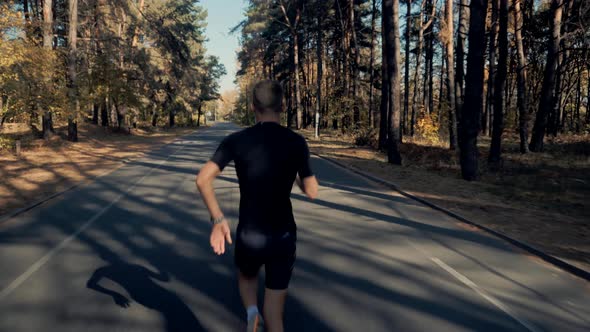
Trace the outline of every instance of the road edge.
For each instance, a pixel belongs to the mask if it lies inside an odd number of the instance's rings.
[[[559,268],[564,271],[574,275],[586,281],[590,281],[590,272],[544,252],[534,247],[523,242],[510,237],[500,232],[474,222],[456,213],[441,207],[427,200],[404,191],[398,186],[391,182],[376,176],[344,164],[332,158],[321,155],[314,152],[312,154],[320,158],[363,177],[372,181],[390,188],[398,192],[402,195],[418,202],[464,223],[477,228],[483,231],[507,242],[518,248],[536,256],[548,263]]]
[[[79,181],[68,187],[58,192],[49,195],[43,198],[23,207],[15,209],[0,216],[0,226],[11,219],[46,203],[75,189],[88,185],[105,176],[109,175],[123,167],[145,156],[145,152],[135,158],[123,160],[121,165],[119,165],[103,173],[85,180]],[[161,145],[155,148],[161,148],[171,144],[178,140],[195,133],[198,130],[196,129],[188,134],[177,137],[170,142]],[[202,127],[206,129],[207,127]]]

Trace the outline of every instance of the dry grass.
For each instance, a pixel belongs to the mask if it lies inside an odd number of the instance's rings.
[[[142,129],[132,130],[132,134],[113,133],[100,127],[85,124],[80,126],[79,135],[80,143],[71,143],[62,138],[65,128],[58,128],[58,134],[47,141],[33,138],[27,127],[22,125],[7,125],[0,133],[0,137],[9,142],[17,138],[21,139],[25,142],[21,156],[16,158],[12,143],[8,148],[0,149],[0,215],[17,208],[24,206],[56,192],[63,190],[78,182],[88,180],[123,165],[126,160],[136,158],[162,144],[168,143],[178,136],[189,133],[195,129],[187,128],[177,128],[169,130],[158,130],[154,131]]]
[[[400,145],[404,165],[400,167],[387,164],[385,155],[369,147],[357,147],[352,144],[354,138],[327,131],[318,142],[311,133],[304,131],[312,151],[337,159],[341,162],[391,181],[406,191],[429,200],[469,219],[523,241],[547,252],[590,270],[590,208],[588,202],[590,195],[590,136],[574,136],[548,141],[545,153],[521,155],[518,150],[517,137],[509,135],[505,138],[502,168],[498,170],[489,169],[486,162],[489,146],[489,139],[483,138],[480,143],[480,182],[466,182],[460,178],[460,167],[456,152],[449,151],[445,143],[433,145],[420,140],[413,140]]]

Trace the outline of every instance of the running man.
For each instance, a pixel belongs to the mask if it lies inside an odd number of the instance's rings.
[[[296,243],[296,228],[290,198],[294,181],[310,199],[317,197],[318,183],[310,168],[308,147],[303,137],[280,125],[280,114],[283,110],[283,93],[279,82],[266,80],[260,82],[254,86],[252,107],[258,122],[253,126],[227,136],[221,143],[211,160],[200,171],[196,180],[197,186],[210,213],[213,225],[210,237],[210,243],[215,253],[221,256],[225,251],[225,242],[232,244],[229,225],[220,208],[214,192],[213,181],[233,159],[235,164],[240,190],[239,222],[237,228],[235,254],[235,261],[238,271],[238,284],[241,297],[247,313],[248,331],[263,331],[263,327],[272,332],[282,332],[284,305],[295,259]],[[258,272],[263,264],[266,272],[263,311],[264,321],[257,307]]]

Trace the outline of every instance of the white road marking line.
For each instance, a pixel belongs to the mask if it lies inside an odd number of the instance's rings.
[[[498,308],[511,317],[523,326],[528,330],[532,332],[541,332],[539,330],[526,320],[517,316],[517,315],[499,300],[494,297],[490,295],[477,285],[469,279],[455,270],[439,259],[435,257],[429,258],[436,264],[454,277],[462,283],[470,288],[478,294]]]
[[[0,301],[10,294],[30,277],[52,258],[58,252],[65,247],[79,235],[89,227],[107,211],[128,193],[134,189],[148,176],[163,165],[171,158],[184,149],[185,146],[182,146],[164,160],[159,163],[150,169],[150,171],[140,178],[136,183],[129,187],[124,192],[120,194],[110,203],[102,209],[82,225],[77,231],[70,235],[33,264],[23,273],[13,281],[5,288],[0,291]]]

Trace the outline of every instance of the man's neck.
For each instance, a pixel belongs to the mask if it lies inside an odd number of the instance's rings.
[[[256,116],[257,123],[258,122],[271,122],[280,123],[280,115],[276,113],[274,114],[261,114],[257,113]]]

